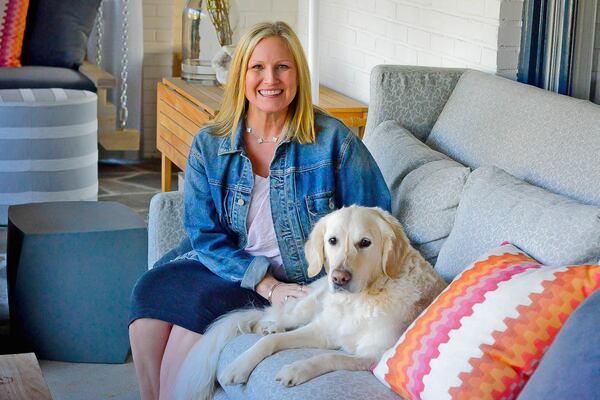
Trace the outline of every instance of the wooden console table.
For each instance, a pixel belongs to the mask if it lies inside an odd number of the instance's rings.
[[[206,86],[190,83],[180,78],[163,78],[162,82],[158,84],[157,97],[157,149],[161,152],[162,164],[161,173],[162,181],[161,186],[163,191],[169,191],[171,187],[172,163],[183,171],[186,165],[187,157],[194,136],[202,126],[215,116],[219,109],[223,95],[223,88],[216,86]],[[358,133],[361,139],[366,125],[367,111],[366,105],[321,85],[319,105],[330,113],[343,121],[347,126],[358,128]]]

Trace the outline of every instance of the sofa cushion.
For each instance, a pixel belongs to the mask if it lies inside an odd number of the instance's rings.
[[[0,67],[21,67],[20,59],[25,31],[27,11],[29,0],[0,0]]]
[[[471,170],[452,160],[444,159],[427,163],[417,168],[406,175],[396,192],[392,193],[394,204],[395,215],[403,225],[411,241],[429,262],[434,262],[440,247],[451,231],[460,197],[465,183]],[[431,250],[438,248],[437,253]],[[433,245],[435,243],[440,246]]]
[[[223,385],[224,390],[230,399],[257,400],[279,400],[334,399],[359,400],[367,399],[390,400],[402,400],[399,396],[380,383],[370,371],[337,371],[325,374],[295,387],[285,387],[274,379],[280,368],[295,361],[313,356],[326,351],[322,350],[305,348],[281,351],[263,360],[252,373],[246,385]],[[256,335],[242,335],[231,341],[225,348],[221,354],[219,362],[217,375],[239,355],[257,341],[260,337]]]
[[[24,66],[20,68],[5,68],[0,75],[0,89],[14,89],[27,88],[31,89],[46,88],[57,88],[96,91],[95,84],[76,70],[55,67],[33,66]]]
[[[528,184],[495,167],[482,167],[471,173],[464,188],[452,230],[440,252],[435,267],[438,273],[447,280],[451,280],[461,271],[487,249],[504,241],[510,241],[544,264],[553,265],[578,264],[597,261],[600,256],[600,208],[581,204],[567,198]]]
[[[511,244],[506,244],[484,254],[449,285],[403,334],[396,345],[386,352],[374,370],[375,375],[405,398],[418,399],[500,399],[515,398],[527,380],[534,372],[540,360],[567,318],[586,297],[600,288],[600,265],[544,266]]]
[[[477,71],[467,71],[461,77],[427,140],[429,145],[467,166],[475,168],[484,165],[495,165],[517,177],[556,193],[562,194],[583,202],[600,206],[600,164],[597,157],[600,152],[600,106],[582,100],[560,95],[489,74]]]
[[[439,247],[451,230],[460,195],[470,170],[441,153],[430,148],[395,121],[389,120],[381,123],[364,141],[381,170],[392,197],[392,213],[402,224],[411,242],[420,250],[428,250],[422,254],[432,262],[435,258]],[[427,246],[427,244],[438,241],[438,246]]]
[[[600,290],[596,290],[592,295],[583,302],[567,320],[541,361],[535,372],[519,396],[519,400],[555,399],[590,399],[597,398],[600,385],[600,336],[597,331],[600,324]]]
[[[84,60],[88,38],[92,29],[99,5],[101,0],[30,0],[30,8],[27,19],[27,30],[23,58],[23,65],[35,65],[52,66],[76,69]]]

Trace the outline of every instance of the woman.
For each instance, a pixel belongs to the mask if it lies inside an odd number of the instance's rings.
[[[186,355],[212,321],[222,314],[241,307],[277,304],[307,295],[303,284],[309,282],[302,248],[314,223],[322,216],[338,208],[353,204],[390,208],[390,195],[380,172],[371,156],[357,137],[338,120],[326,115],[311,104],[309,71],[300,42],[287,23],[259,23],[242,37],[235,53],[221,109],[215,120],[196,135],[190,150],[185,175],[184,202],[184,225],[192,247],[191,251],[171,262],[148,271],[137,283],[132,296],[130,335],[133,357],[143,399],[171,398],[176,376]]]

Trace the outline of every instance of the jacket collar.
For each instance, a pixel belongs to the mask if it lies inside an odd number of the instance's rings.
[[[231,136],[224,136],[221,140],[219,148],[218,155],[230,154],[235,153],[241,153],[243,150],[242,135],[244,122],[241,118],[234,134],[235,142],[234,146],[232,148]]]
[[[223,155],[228,154],[239,153],[243,152],[243,137],[244,119],[241,119],[238,124],[238,125],[234,134],[235,144],[232,148],[231,137],[229,136],[224,136],[221,140],[219,148],[218,155]],[[280,144],[289,142],[291,141],[288,137],[280,142]]]

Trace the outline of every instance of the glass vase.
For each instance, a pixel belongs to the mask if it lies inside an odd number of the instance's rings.
[[[201,26],[211,23],[203,9],[203,0],[188,0],[182,14],[182,54],[181,75],[183,79],[197,81],[207,84],[216,84],[214,69],[210,66],[210,61],[201,60]]]

